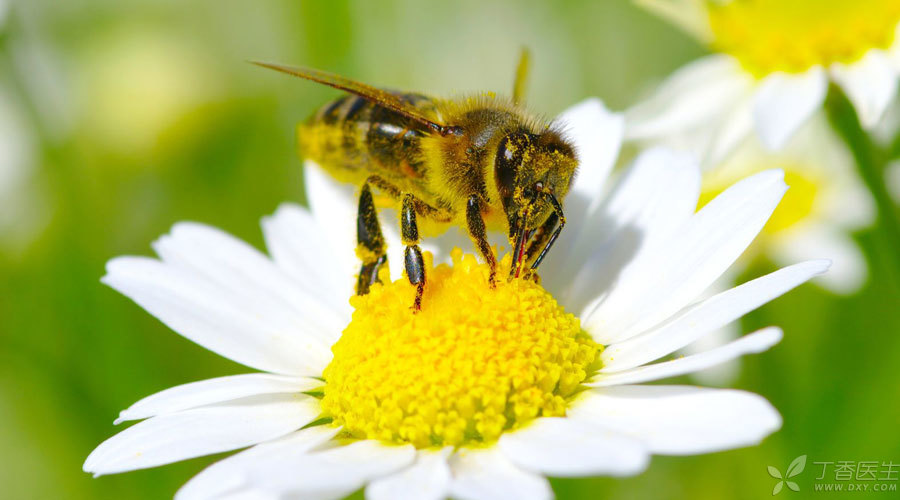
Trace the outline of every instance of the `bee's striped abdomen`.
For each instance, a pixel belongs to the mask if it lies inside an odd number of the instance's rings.
[[[317,162],[339,180],[359,184],[371,175],[378,175],[390,180],[401,189],[405,189],[408,184],[425,175],[423,160],[418,141],[428,133],[421,124],[356,95],[345,95],[323,106],[305,123],[300,126],[299,133],[301,152],[305,157]],[[433,100],[418,94],[400,94],[403,99],[420,109],[433,110]]]

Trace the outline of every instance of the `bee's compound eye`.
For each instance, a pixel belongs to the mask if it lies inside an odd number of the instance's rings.
[[[511,161],[514,157],[514,153],[510,150],[503,147],[502,152],[503,150],[503,156],[507,161]]]

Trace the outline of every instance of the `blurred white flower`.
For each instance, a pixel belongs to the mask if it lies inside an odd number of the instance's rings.
[[[0,31],[1,33],[5,25],[8,14],[9,6],[9,0],[0,0]]]
[[[885,173],[886,185],[889,193],[896,203],[900,203],[900,160],[894,160],[887,165]]]
[[[870,135],[877,145],[886,149],[890,148],[895,140],[900,136],[900,99],[895,99],[884,113],[884,115],[875,128],[870,131]]]
[[[22,185],[29,174],[34,158],[34,140],[29,133],[30,129],[17,102],[7,90],[5,85],[0,85],[0,201],[7,201]],[[0,210],[4,214],[8,210]]]
[[[669,19],[695,36],[716,52],[684,66],[662,84],[650,98],[626,111],[626,138],[634,140],[663,140],[696,153],[708,164],[717,164],[753,132],[768,150],[779,150],[823,103],[830,79],[840,85],[854,106],[864,128],[873,129],[897,93],[900,73],[900,3],[895,0],[737,0],[637,0],[639,4]]]
[[[789,190],[758,238],[739,262],[748,263],[755,255],[764,254],[781,265],[801,259],[828,257],[833,262],[830,271],[815,281],[835,293],[847,294],[856,292],[867,278],[867,264],[863,254],[850,235],[852,231],[866,227],[874,221],[875,212],[873,199],[856,172],[852,157],[831,129],[823,113],[818,113],[805,124],[781,152],[768,152],[757,140],[748,141],[727,160],[704,173],[701,205],[737,180],[769,168],[783,169]]]
[[[220,86],[209,63],[191,40],[179,39],[172,34],[138,26],[116,29],[104,34],[100,34],[85,53],[83,62],[79,66],[80,113],[86,132],[114,151],[135,155],[144,154],[157,145],[161,134],[178,121],[180,117],[217,97]]]
[[[723,290],[732,286],[747,264],[760,255],[765,255],[779,265],[811,258],[827,258],[833,260],[829,272],[812,280],[835,294],[853,294],[864,284],[868,273],[865,256],[850,235],[851,231],[871,225],[875,217],[874,202],[856,172],[852,158],[820,112],[803,125],[782,151],[771,153],[754,139],[746,142],[727,160],[704,173],[701,204],[737,180],[772,167],[783,169],[789,189],[761,233],[737,263],[717,281],[713,288]],[[700,383],[718,386],[729,385],[739,375],[741,359],[736,359],[691,376]],[[726,344],[741,334],[736,325],[727,325],[681,352],[689,355]]]
[[[48,223],[49,215],[43,194],[35,185],[34,177],[36,156],[35,143],[31,125],[17,99],[0,81],[0,247],[7,255],[20,253]]]
[[[697,212],[701,171],[687,156],[656,149],[641,155],[602,200],[600,194],[619,147],[621,120],[591,100],[566,113],[583,168],[568,200],[568,244],[557,247],[542,270],[546,288],[581,319],[563,313],[552,296],[529,281],[518,280],[488,288],[486,265],[456,255],[453,267],[432,268],[422,311],[414,316],[408,311],[413,289],[404,278],[353,299],[353,316],[347,302],[358,266],[352,245],[354,202],[313,164],[306,165],[311,211],[287,204],[262,223],[271,258],[217,229],[197,224],[179,224],[153,246],[161,258],[121,257],[109,262],[104,282],[131,298],[177,332],[219,354],[264,372],[213,379],[171,388],[140,401],[123,411],[119,420],[143,420],[101,444],[83,464],[87,472],[106,474],[151,467],[199,456],[250,447],[207,468],[178,491],[177,498],[340,498],[365,485],[367,498],[545,499],[553,495],[545,476],[628,475],[643,471],[651,454],[699,454],[754,444],[781,427],[781,416],[763,397],[742,391],[665,385],[634,385],[701,370],[745,354],[763,351],[781,340],[781,330],[771,327],[696,355],[652,364],[826,270],[828,261],[811,261],[793,265],[703,300],[697,299],[739,256],[767,222],[786,189],[781,171],[766,171],[737,182]],[[507,365],[511,360],[527,360],[526,366]],[[524,348],[531,334],[541,338]]]

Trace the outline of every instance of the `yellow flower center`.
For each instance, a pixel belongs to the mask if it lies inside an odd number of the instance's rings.
[[[817,194],[820,188],[821,181],[810,169],[795,165],[779,165],[785,172],[785,182],[789,187],[783,198],[762,230],[763,234],[774,235],[791,228],[803,221],[813,214]],[[749,175],[754,172],[741,172],[746,175],[739,177],[732,175],[719,175],[711,174],[704,177],[698,209],[703,206],[743,176]],[[763,171],[763,167],[756,171]]]
[[[759,77],[778,71],[801,73],[816,65],[827,66],[834,62],[847,63],[858,61],[870,48],[886,49],[893,43],[900,16],[900,1],[894,0],[732,0],[728,2],[707,0],[710,25],[714,36],[713,49],[734,55],[746,69]]]
[[[351,298],[354,311],[352,320],[332,349],[334,356],[323,375],[326,381],[321,406],[326,414],[352,438],[369,438],[398,443],[411,443],[417,447],[473,445],[494,442],[505,430],[514,429],[539,416],[564,416],[568,400],[596,367],[599,348],[580,327],[579,319],[565,311],[546,290],[531,280],[497,280],[496,288],[489,287],[487,266],[456,248],[452,254],[453,264],[433,267],[427,255],[428,280],[421,312],[411,313],[414,290],[405,278],[392,283],[374,286],[368,295]],[[501,261],[499,277],[510,267],[509,255]]]

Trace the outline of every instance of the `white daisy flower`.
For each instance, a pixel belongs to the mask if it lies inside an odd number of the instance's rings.
[[[175,498],[339,498],[364,486],[367,498],[543,499],[553,497],[546,476],[631,475],[646,469],[650,454],[682,455],[710,452],[755,444],[781,426],[780,414],[762,397],[744,391],[641,383],[688,373],[773,346],[783,336],[778,328],[766,328],[718,348],[687,357],[653,363],[826,270],[827,260],[796,264],[702,300],[696,300],[744,250],[768,220],[786,189],[781,171],[765,171],[738,182],[695,213],[700,190],[700,169],[686,157],[657,149],[641,155],[604,197],[599,196],[618,149],[622,122],[591,100],[565,113],[583,166],[566,206],[571,222],[542,272],[546,290],[530,280],[501,281],[494,290],[489,287],[487,266],[454,250],[451,263],[431,267],[421,312],[412,316],[408,308],[415,290],[403,279],[373,287],[368,295],[351,298],[355,262],[344,238],[352,232],[354,207],[344,198],[343,186],[332,183],[313,165],[306,166],[311,211],[288,203],[262,222],[270,257],[215,228],[182,222],[153,245],[160,258],[120,257],[109,262],[104,282],[129,297],[184,337],[260,372],[219,378],[173,387],[138,402],[122,412],[118,421],[143,420],[102,443],[87,459],[83,469],[98,475],[157,466],[203,455],[250,447],[210,466],[180,489]]]
[[[823,104],[830,79],[840,85],[854,106],[863,126],[869,130],[875,126],[897,93],[900,63],[900,3],[895,0],[825,1],[817,0],[636,0],[641,4],[678,24],[716,52],[693,62],[677,71],[646,101],[627,111],[627,137],[634,140],[663,139],[699,152],[708,163],[715,165],[754,130],[762,144],[771,150],[781,149],[798,129]]]

